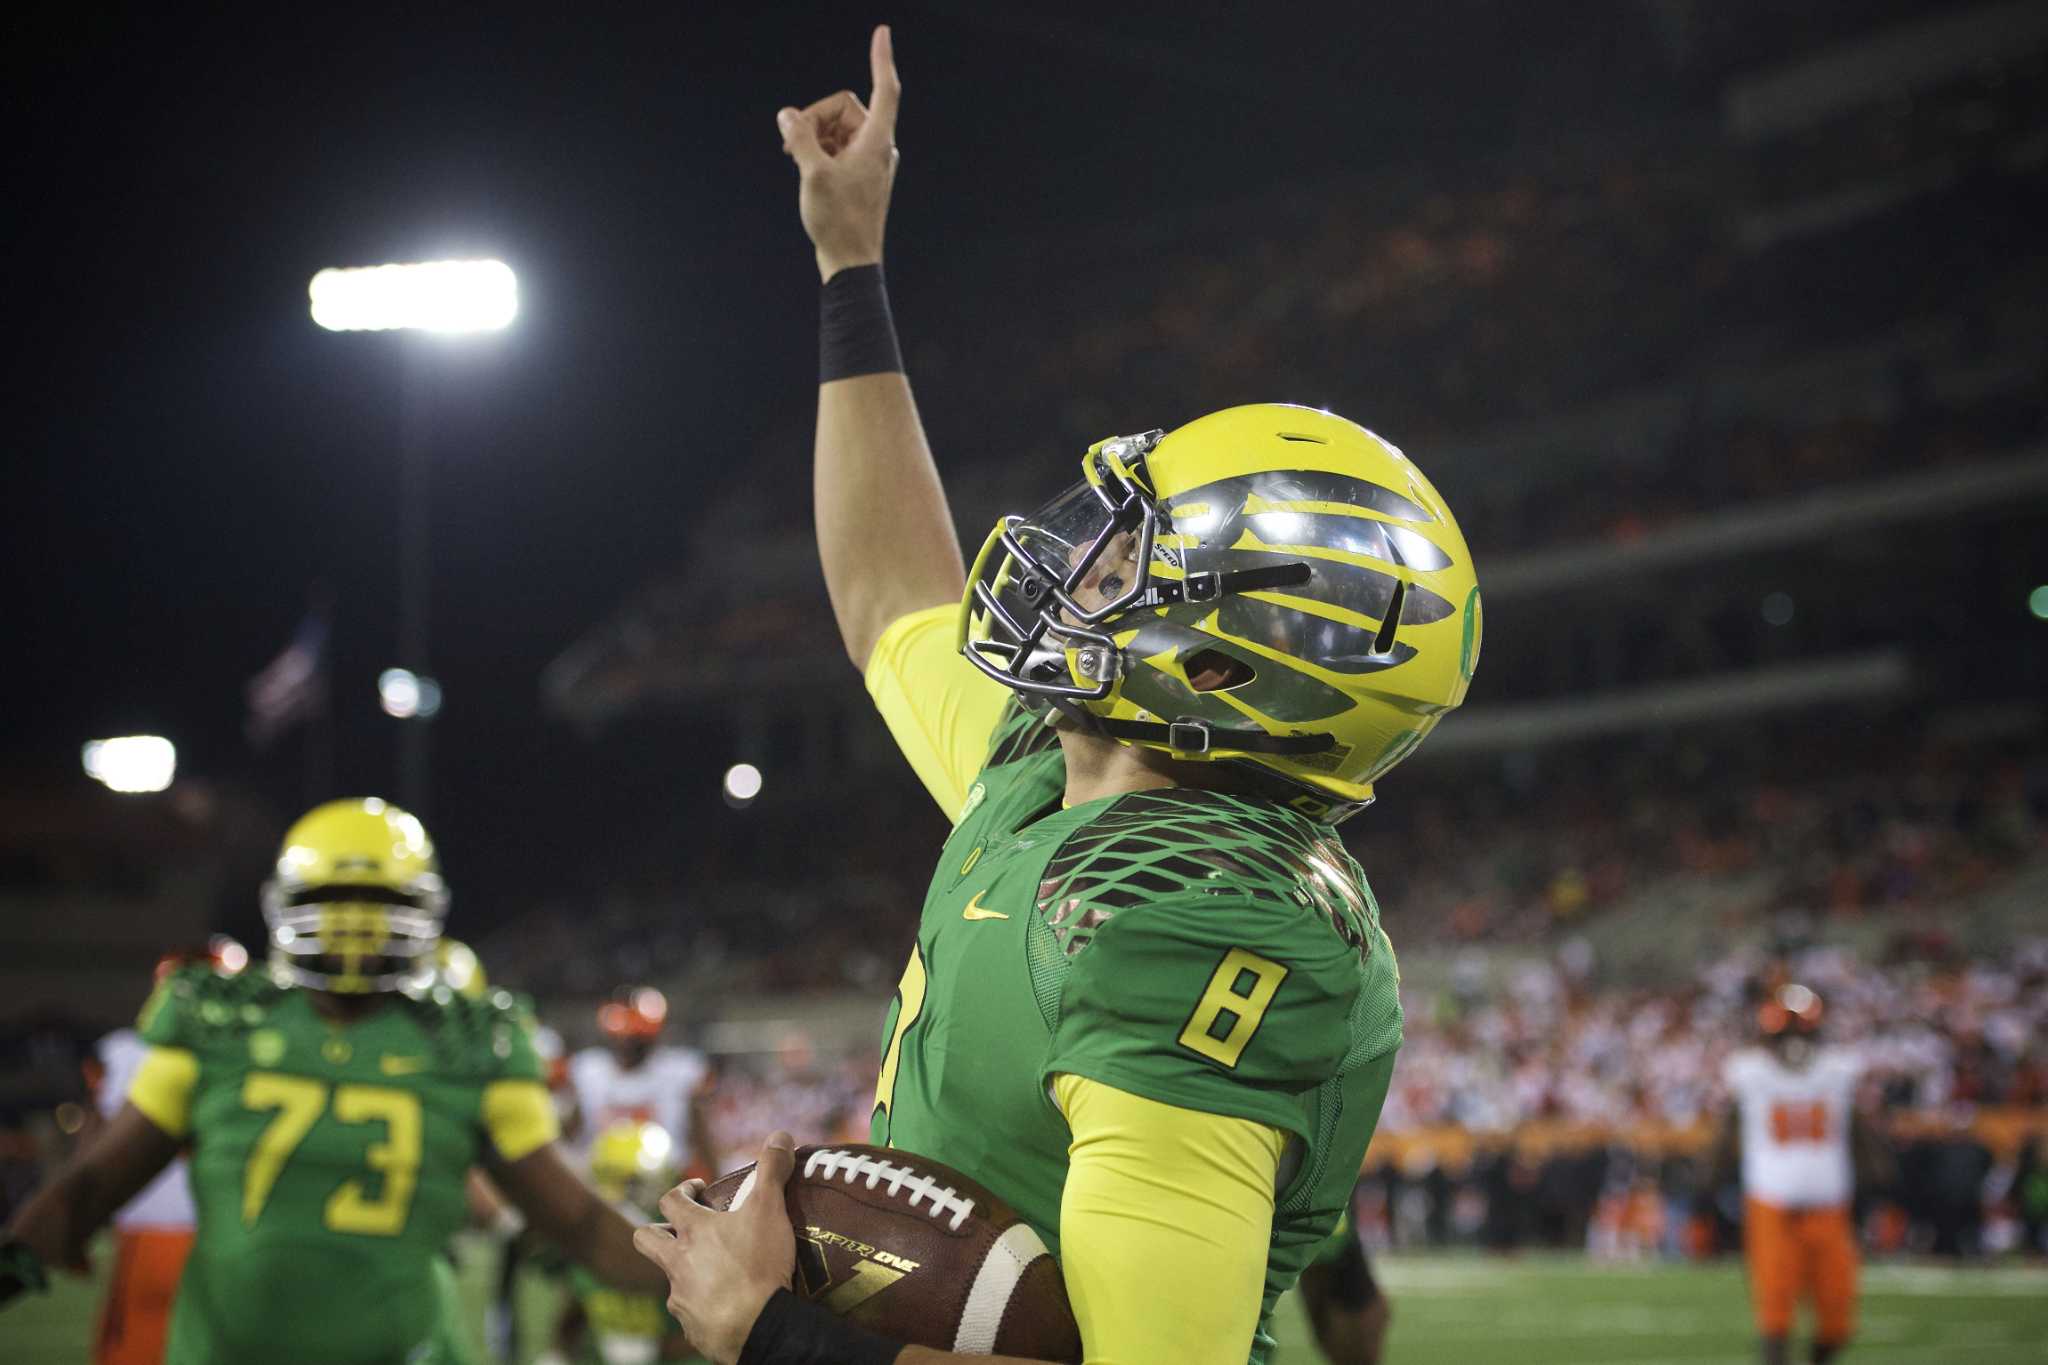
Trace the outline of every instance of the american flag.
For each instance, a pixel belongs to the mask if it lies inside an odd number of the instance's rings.
[[[326,651],[330,626],[327,613],[317,609],[309,611],[284,649],[245,685],[245,695],[249,711],[244,730],[252,746],[262,749],[290,728],[320,711],[327,698]]]

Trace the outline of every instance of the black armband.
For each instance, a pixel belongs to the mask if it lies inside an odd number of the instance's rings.
[[[767,1301],[752,1328],[739,1356],[738,1365],[891,1365],[904,1348],[835,1315],[821,1305],[798,1297],[788,1289],[780,1289]]]
[[[24,1291],[47,1292],[49,1285],[47,1272],[41,1257],[24,1241],[12,1240],[0,1245],[0,1303],[4,1303]]]
[[[902,373],[904,369],[894,328],[880,264],[839,269],[823,286],[821,297],[820,342],[820,383],[876,373]]]

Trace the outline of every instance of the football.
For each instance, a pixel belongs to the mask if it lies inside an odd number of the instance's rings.
[[[1051,1361],[1080,1361],[1081,1343],[1058,1265],[1036,1233],[1009,1206],[951,1168],[906,1152],[864,1145],[798,1147],[785,1201],[797,1240],[795,1291],[882,1335],[911,1344],[967,1354],[1004,1354]],[[701,1192],[705,1204],[724,1211],[745,1202],[755,1187],[751,1164],[720,1178]]]

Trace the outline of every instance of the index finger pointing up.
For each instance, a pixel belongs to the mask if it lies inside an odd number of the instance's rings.
[[[888,25],[879,25],[872,35],[870,52],[872,87],[868,127],[877,127],[876,135],[892,141],[901,87],[894,61],[892,35]]]

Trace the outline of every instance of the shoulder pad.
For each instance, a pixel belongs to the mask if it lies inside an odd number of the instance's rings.
[[[405,998],[434,1042],[443,1065],[454,1073],[494,1075],[515,1068],[515,1059],[531,1057],[533,1020],[511,992],[500,988],[488,991],[480,998],[471,998],[444,986],[434,986]]]
[[[148,1042],[193,1046],[215,1036],[228,1036],[258,1025],[286,990],[260,967],[232,975],[222,974],[206,963],[196,963],[177,968],[160,982],[138,1018],[138,1028]]]
[[[1332,830],[1281,806],[1199,789],[1169,788],[1131,794],[1070,834],[1051,860],[1038,890],[1037,907],[1069,956],[1079,951],[1103,921],[1144,903],[1225,896],[1292,916],[1310,910],[1363,958],[1379,944],[1378,909],[1364,875]]]

